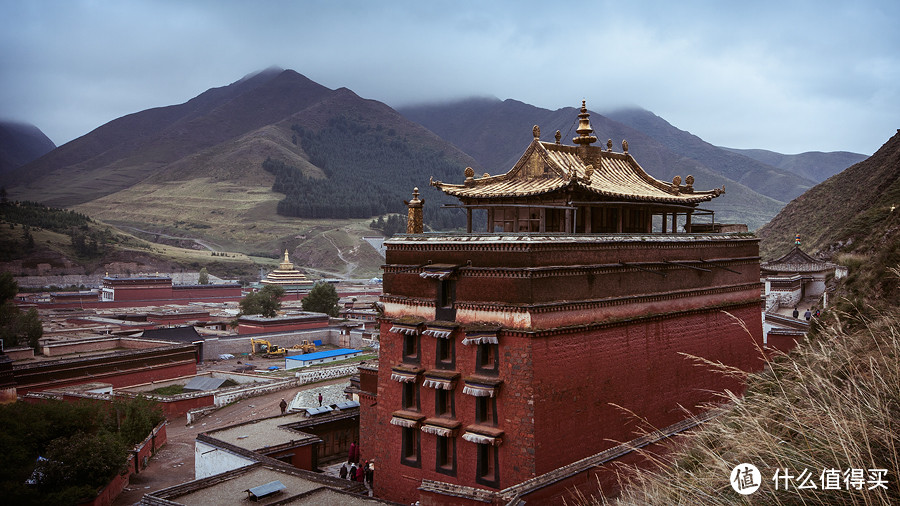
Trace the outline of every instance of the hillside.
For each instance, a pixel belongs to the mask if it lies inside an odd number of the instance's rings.
[[[862,154],[843,151],[829,152],[808,152],[791,155],[783,154],[761,149],[747,149],[721,148],[732,152],[740,154],[772,166],[789,171],[802,177],[809,179],[818,183],[842,171],[848,167],[867,158],[867,156]]]
[[[57,146],[36,126],[28,124],[4,121],[0,121],[0,175],[5,174],[48,153]]]
[[[691,158],[732,180],[745,185],[762,194],[783,202],[788,202],[814,185],[814,181],[736,153],[716,147],[694,135],[676,128],[661,118],[646,110],[634,108],[628,108],[605,113],[612,119],[632,127],[655,139],[668,149],[680,155]]]
[[[404,116],[423,125],[472,156],[489,172],[493,174],[505,172],[514,165],[532,138],[531,127],[537,125],[541,126],[541,139],[552,142],[557,129],[561,131],[564,141],[570,143],[577,125],[577,108],[567,108],[551,111],[512,100],[501,101],[495,98],[478,98],[449,103],[413,106],[398,109]],[[678,174],[683,178],[690,174],[696,178],[698,188],[726,187],[726,195],[704,206],[714,210],[718,221],[748,224],[751,229],[757,229],[770,220],[784,204],[781,200],[763,194],[722,174],[718,169],[668,148],[652,136],[602,115],[591,112],[591,123],[599,140],[614,139],[614,149],[621,150],[621,139],[628,139],[629,150],[648,173],[659,179],[668,181]],[[728,156],[740,157],[720,150]]]
[[[429,176],[461,179],[465,166],[478,165],[473,159],[418,124],[409,121],[381,102],[363,99],[348,89],[329,90],[290,70],[269,69],[224,87],[211,89],[185,103],[136,113],[112,121],[7,176],[10,198],[66,206],[151,241],[170,236],[167,241],[201,244],[216,251],[233,251],[264,257],[276,256],[287,247],[298,262],[326,276],[372,277],[379,274],[382,259],[361,237],[377,233],[367,227],[373,216],[406,211],[403,202],[417,185],[427,201],[426,224],[443,228],[462,225],[462,213],[439,209],[441,204],[453,201],[428,185]]]
[[[189,242],[169,241],[176,244],[146,241],[114,227],[96,221],[85,215],[68,210],[48,207],[34,203],[20,203],[0,202],[0,225],[5,233],[0,236],[0,271],[9,272],[16,276],[54,276],[102,274],[106,273],[123,274],[160,271],[168,272],[197,271],[203,266],[220,277],[237,278],[256,272],[257,268],[254,261],[245,255],[234,253],[213,254],[209,251],[196,249],[197,245]]]
[[[897,232],[900,228],[900,169],[900,130],[869,158],[824,181],[790,203],[768,224],[759,230],[762,258],[774,258],[784,253],[791,247],[794,234],[801,234],[804,250],[811,252],[822,252],[829,255],[837,253],[868,255],[886,245],[892,246],[894,255],[900,255]]]
[[[220,88],[213,88],[182,104],[151,109],[118,118],[58,148],[47,155],[7,175],[4,180],[12,196],[18,199],[40,201],[49,205],[70,206],[82,203],[126,189],[177,162],[276,122],[316,102],[332,91],[294,72],[269,69]]]

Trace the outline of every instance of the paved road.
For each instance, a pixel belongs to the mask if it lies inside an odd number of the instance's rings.
[[[345,385],[349,383],[348,377],[334,380],[307,385],[300,388],[275,392],[257,397],[245,399],[225,407],[200,420],[192,426],[186,426],[185,416],[170,420],[167,429],[167,443],[150,461],[148,467],[139,474],[132,476],[129,485],[115,501],[112,506],[124,506],[136,504],[144,494],[190,481],[194,479],[194,440],[198,433],[281,413],[279,405],[282,398],[291,399],[302,390],[305,394],[298,397],[305,398],[311,395],[317,396],[316,389],[332,392],[334,387],[323,389],[326,385]]]

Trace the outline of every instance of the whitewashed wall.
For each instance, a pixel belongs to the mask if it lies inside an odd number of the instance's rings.
[[[200,479],[249,465],[255,462],[249,459],[199,441],[195,441],[195,449],[194,453],[195,463],[195,475],[194,479]]]

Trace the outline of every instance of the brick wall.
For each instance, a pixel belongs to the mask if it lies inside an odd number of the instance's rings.
[[[533,352],[535,409],[536,473],[542,474],[574,460],[588,456],[638,436],[635,432],[649,427],[638,422],[636,416],[646,420],[655,428],[667,426],[686,417],[681,407],[696,412],[698,404],[720,400],[714,393],[728,389],[739,393],[743,388],[742,384],[683,355],[688,354],[748,370],[758,370],[762,365],[761,319],[759,305],[755,303],[727,309],[729,313],[742,320],[756,338],[751,337],[736,321],[722,310],[699,311],[663,318],[655,318],[588,331],[533,339]]]

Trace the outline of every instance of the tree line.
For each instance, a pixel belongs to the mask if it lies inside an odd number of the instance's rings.
[[[406,208],[402,201],[412,199],[412,187],[418,187],[430,206],[426,205],[425,222],[431,229],[449,229],[464,226],[464,214],[458,210],[438,210],[439,205],[456,201],[427,185],[430,176],[448,179],[462,176],[459,163],[450,159],[442,152],[414,143],[394,130],[380,125],[372,126],[342,115],[331,118],[325,128],[316,132],[296,124],[292,125],[294,142],[301,146],[311,162],[323,171],[325,178],[308,177],[299,168],[267,157],[262,167],[276,177],[272,190],[286,195],[277,208],[278,214],[304,218],[353,219],[374,217],[393,213],[406,214]]]
[[[49,207],[43,204],[27,201],[18,202],[0,201],[0,220],[7,222],[10,229],[15,231],[16,225],[22,226],[22,237],[21,241],[11,236],[0,242],[0,260],[10,260],[21,256],[34,250],[35,244],[32,231],[42,229],[64,234],[69,236],[71,245],[76,255],[85,258],[92,258],[101,254],[105,245],[112,239],[112,235],[107,229],[99,230],[90,226],[95,223],[86,215],[69,210]]]

